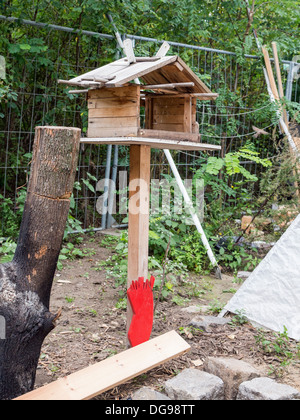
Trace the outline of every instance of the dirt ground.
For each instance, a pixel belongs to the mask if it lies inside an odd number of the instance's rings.
[[[126,309],[117,309],[116,306],[122,293],[122,287],[116,287],[114,279],[108,278],[105,271],[95,271],[96,262],[106,260],[113,252],[101,246],[103,235],[97,235],[91,243],[87,236],[81,247],[95,250],[95,255],[73,261],[64,261],[64,268],[56,274],[52,293],[51,308],[52,313],[62,309],[62,314],[55,329],[46,339],[43,346],[37,373],[36,388],[44,385],[125,350],[126,346]],[[209,356],[217,356],[234,357],[249,362],[267,376],[271,366],[279,367],[279,361],[272,355],[266,355],[260,351],[255,339],[258,331],[250,324],[215,327],[208,333],[188,327],[189,322],[195,315],[184,311],[185,307],[200,306],[203,313],[218,302],[227,302],[239,285],[232,276],[224,275],[222,280],[218,280],[213,277],[193,275],[184,281],[179,279],[176,289],[165,301],[159,303],[155,316],[152,338],[174,329],[191,345],[191,351],[180,358],[171,361],[102,395],[97,399],[129,399],[133,391],[143,386],[150,386],[161,391],[165,381],[187,367],[201,369],[204,360]],[[300,365],[299,360],[289,365],[278,380],[291,385],[300,390]],[[199,293],[190,293],[196,289]]]

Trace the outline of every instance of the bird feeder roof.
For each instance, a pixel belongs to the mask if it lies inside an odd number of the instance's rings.
[[[198,94],[213,94],[210,90],[179,56],[165,56],[163,57],[135,57],[135,61],[131,63],[128,58],[123,58],[70,80],[67,84],[71,85],[85,87],[121,87],[137,79],[146,85],[167,84],[184,84],[189,86],[177,86],[173,89],[179,93]]]

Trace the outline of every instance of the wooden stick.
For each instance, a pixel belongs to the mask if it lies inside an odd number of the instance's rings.
[[[136,62],[136,58],[134,53],[133,44],[131,39],[126,39],[123,43],[123,48],[126,56],[130,64]]]
[[[161,57],[136,57],[136,62],[152,62],[160,60]]]
[[[104,84],[108,82],[109,80],[108,78],[92,77],[90,78],[83,78],[79,81],[82,82],[91,82],[104,83]]]
[[[279,101],[280,99],[278,91],[273,72],[269,54],[266,48],[262,46],[262,50],[264,57],[266,67],[268,76],[270,83],[271,89],[275,98],[276,101]]]
[[[158,51],[156,55],[157,57],[161,58],[166,56],[168,52],[171,47],[169,43],[165,41],[162,45]]]
[[[200,100],[214,100],[218,98],[219,96],[219,94],[215,93],[185,93],[177,92],[177,96],[178,98],[183,97],[192,97],[197,98]],[[151,93],[146,96],[153,97],[158,97],[158,95],[154,93],[151,94]],[[163,97],[172,97],[175,95],[171,95],[165,94],[167,95],[160,95]]]
[[[97,86],[101,86],[102,84],[103,83],[95,82],[75,82],[64,80],[58,80],[59,85],[60,84],[64,84],[70,86],[78,86],[82,87]]]
[[[280,68],[279,59],[278,55],[277,44],[276,42],[272,42],[272,46],[275,64],[276,71],[278,82],[278,86],[279,94],[280,98],[283,98],[284,96],[282,81],[281,73]]]
[[[69,91],[69,94],[81,94],[85,93],[85,94],[89,92],[89,89],[84,89],[86,90],[77,90]]]
[[[160,96],[165,97],[167,95],[174,97],[178,96],[179,94],[179,92],[175,90],[167,89],[154,89],[152,90],[156,90],[156,96]],[[149,92],[146,93],[149,95]],[[146,89],[142,90],[145,91],[145,90]],[[154,94],[153,92],[152,94]]]
[[[280,99],[283,99],[284,98],[284,94],[282,80],[280,66],[278,52],[277,48],[277,44],[276,42],[272,42],[272,46],[275,63],[275,66],[278,84],[279,95]],[[286,109],[283,109],[283,115],[285,123],[288,125],[288,119]]]
[[[206,98],[217,99],[219,96],[219,94],[215,93],[193,93],[192,96],[198,98]]]
[[[196,85],[192,82],[186,82],[182,83],[171,83],[167,84],[149,85],[144,85],[140,87],[143,89],[151,90],[162,89],[174,89],[178,87],[193,87]]]

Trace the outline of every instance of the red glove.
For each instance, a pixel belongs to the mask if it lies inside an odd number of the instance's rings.
[[[128,298],[133,311],[133,318],[129,329],[128,336],[129,341],[132,347],[139,345],[149,340],[152,330],[153,325],[154,309],[153,290],[155,279],[152,275],[151,279],[144,282],[144,278],[142,277],[137,281],[133,281],[127,292]]]

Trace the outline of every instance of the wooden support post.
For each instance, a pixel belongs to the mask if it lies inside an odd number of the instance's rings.
[[[262,50],[264,57],[266,68],[270,84],[271,90],[273,94],[276,101],[279,101],[280,99],[278,91],[273,72],[269,54],[267,49],[264,47],[262,47]]]
[[[141,277],[147,278],[148,274],[149,231],[149,214],[150,192],[150,168],[151,146],[130,146],[130,170],[129,193],[129,217],[128,240],[128,289],[131,283]],[[128,332],[132,319],[132,311],[130,303],[128,301],[127,328]]]
[[[0,400],[12,399],[33,389],[38,361],[42,344],[45,338],[54,327],[59,314],[51,314],[49,309],[50,293],[63,238],[77,166],[81,130],[76,128],[48,127],[37,127],[36,131],[31,173],[16,252],[12,263],[0,265],[0,314],[5,318],[6,340],[0,340]]]
[[[275,63],[276,75],[277,75],[278,87],[279,95],[280,99],[283,99],[284,97],[284,93],[283,89],[282,78],[281,74],[280,65],[277,47],[277,43],[276,42],[272,42],[272,46]],[[288,126],[288,118],[286,109],[284,107],[283,112],[283,117],[286,125]]]

